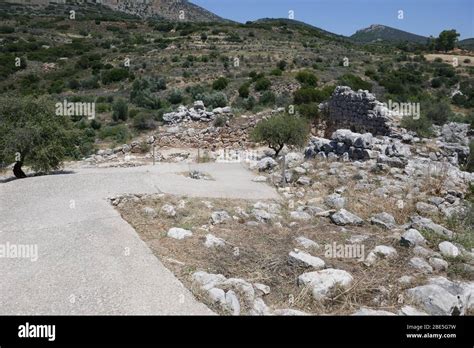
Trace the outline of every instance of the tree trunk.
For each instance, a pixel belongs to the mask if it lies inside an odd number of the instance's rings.
[[[14,166],[13,168],[13,172],[16,178],[25,178],[27,177],[25,173],[23,172],[21,168],[22,166],[22,161],[17,161]]]

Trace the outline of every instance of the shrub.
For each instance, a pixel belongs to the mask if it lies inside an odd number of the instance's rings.
[[[333,87],[332,86],[326,87],[322,89],[317,89],[305,87],[295,91],[294,96],[294,103],[298,105],[301,104],[320,103],[328,99],[333,91]]]
[[[112,68],[112,69],[102,72],[102,83],[107,84],[108,84],[121,81],[129,77],[129,72],[127,69],[121,68]]]
[[[103,127],[102,127],[99,133],[99,137],[102,139],[111,138],[113,138],[116,143],[120,143],[122,144],[127,142],[131,137],[130,133],[127,126],[123,124],[119,125]]]
[[[114,121],[120,121],[118,120],[126,121],[128,117],[128,106],[127,102],[123,99],[119,99],[114,102],[112,109],[113,109],[113,114],[112,116]]]
[[[222,107],[227,106],[228,102],[227,97],[224,93],[220,92],[215,92],[208,94],[206,93],[198,94],[195,99],[198,100],[202,100],[206,106],[211,108]]]
[[[316,76],[312,73],[308,71],[301,71],[297,73],[296,78],[303,86],[314,87],[318,86],[317,85],[318,80]]]
[[[273,69],[270,73],[270,75],[275,76],[281,76],[282,74],[282,70],[277,68],[278,69]]]
[[[279,70],[283,71],[285,70],[287,66],[287,62],[283,60],[282,60],[278,62],[277,67]]]
[[[95,130],[99,130],[101,128],[102,124],[100,122],[95,119],[93,119],[92,121],[91,119],[90,127]]]
[[[182,93],[179,90],[175,89],[169,95],[167,99],[172,104],[177,104],[182,103],[184,98],[183,97]]]
[[[222,127],[226,125],[227,119],[225,116],[220,115],[214,120],[213,125],[216,127]]]
[[[446,102],[441,101],[437,102],[433,102],[427,103],[423,106],[425,110],[425,114],[428,119],[433,123],[437,125],[442,125],[446,123],[453,115],[450,106]]]
[[[221,77],[219,78],[213,82],[212,87],[215,90],[223,90],[227,87],[228,83],[228,81],[225,77]]]
[[[141,130],[151,130],[156,128],[156,123],[153,117],[150,113],[141,112],[136,115],[133,120],[133,125],[136,129]]]
[[[369,90],[369,92],[372,88],[372,84],[363,80],[359,77],[352,74],[345,74],[338,79],[340,85],[343,85],[351,87],[352,89],[356,91],[360,89],[365,90]]]
[[[249,92],[250,83],[247,82],[240,86],[240,87],[238,91],[240,97],[244,98],[248,98],[249,96],[250,90]]]
[[[275,104],[276,98],[274,93],[270,91],[265,91],[259,99],[259,104],[264,105],[268,105]]]
[[[301,116],[313,121],[318,121],[320,116],[319,106],[315,103],[310,103],[312,104],[302,104],[298,106],[298,110]]]
[[[415,119],[412,117],[405,116],[401,121],[401,126],[407,129],[415,132],[421,137],[427,138],[433,136],[434,132],[433,131],[432,124],[431,120],[426,117],[426,116],[422,114],[419,119]]]
[[[257,80],[255,84],[255,90],[258,91],[264,91],[269,89],[271,85],[271,83],[268,79],[264,78],[261,78]]]
[[[305,119],[285,114],[280,114],[259,122],[256,126],[251,134],[252,140],[256,142],[263,142],[267,144],[269,148],[273,149],[276,157],[285,145],[302,146],[306,144],[309,131],[308,124]]]

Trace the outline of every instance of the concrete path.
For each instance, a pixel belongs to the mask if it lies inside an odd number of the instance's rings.
[[[0,246],[36,245],[38,252],[37,262],[27,258],[0,257],[0,315],[16,314],[73,315],[125,314],[186,315],[213,314],[206,306],[196,301],[192,295],[154,255],[133,229],[108,202],[105,198],[124,193],[166,193],[202,197],[255,199],[267,199],[278,198],[277,193],[265,184],[252,182],[253,174],[238,164],[166,164],[134,168],[78,169],[74,173],[30,178],[0,184]],[[178,174],[195,169],[209,173],[215,181],[194,180]]]

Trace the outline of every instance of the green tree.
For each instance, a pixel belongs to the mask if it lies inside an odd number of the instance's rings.
[[[275,156],[279,156],[278,155],[285,145],[291,145],[301,147],[306,144],[309,132],[309,128],[308,123],[305,119],[286,114],[280,114],[259,122],[251,133],[252,141],[266,143],[269,147],[275,151]]]
[[[112,116],[114,121],[120,121],[118,120],[126,121],[128,117],[128,106],[127,102],[123,99],[119,99],[113,103],[113,114]]]
[[[44,97],[36,99],[29,97],[21,98],[8,96],[0,98],[0,162],[5,163],[16,162],[13,172],[17,178],[27,177],[21,169],[23,164],[29,165],[34,171],[46,173],[59,168],[66,157],[74,146],[72,122],[68,116],[56,115],[53,102]]]
[[[457,30],[451,29],[453,30],[446,30],[442,31],[437,39],[436,38],[435,45],[436,49],[442,51],[446,52],[454,49],[456,45],[458,38],[461,35],[455,31]]]

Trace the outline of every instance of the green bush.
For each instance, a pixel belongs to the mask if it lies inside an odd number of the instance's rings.
[[[214,120],[213,125],[215,127],[222,127],[226,125],[227,119],[225,116],[220,115]]]
[[[244,98],[248,98],[249,96],[250,90],[249,92],[250,83],[247,82],[240,86],[240,87],[238,91],[240,97]]]
[[[318,121],[320,117],[320,113],[318,105],[319,104],[313,103],[309,104],[302,104],[298,106],[298,110],[301,116],[313,121]]]
[[[255,83],[255,90],[258,91],[264,91],[269,89],[271,85],[271,81],[265,78],[259,78]]]
[[[280,114],[259,122],[251,133],[251,139],[256,142],[266,143],[270,149],[274,149],[276,157],[285,145],[289,145],[301,147],[306,144],[309,132],[308,122],[302,118],[293,116],[286,114]]]
[[[270,75],[275,76],[282,76],[283,71],[277,68],[278,69],[273,69],[270,73]]]
[[[167,99],[172,104],[178,104],[182,103],[184,99],[182,94],[180,90],[174,89],[169,95]]]
[[[423,107],[426,117],[433,123],[440,126],[446,123],[449,119],[453,117],[453,113],[448,103],[441,101],[437,101],[439,102],[434,102],[424,103]]]
[[[211,108],[223,107],[227,106],[228,102],[227,96],[224,93],[220,92],[214,92],[212,93],[201,93],[197,95],[196,96],[195,100],[201,100],[203,101],[205,106]]]
[[[274,105],[276,101],[276,97],[274,93],[270,91],[265,91],[261,96],[259,99],[259,104],[264,105]]]
[[[320,103],[328,99],[333,91],[334,87],[330,86],[322,89],[317,89],[305,87],[301,88],[294,92],[294,103],[298,105],[303,104]]]
[[[107,70],[102,72],[102,83],[106,85],[114,82],[118,82],[123,80],[129,77],[129,72],[127,69],[121,68],[112,68],[114,69]]]
[[[219,78],[213,82],[212,87],[215,90],[224,90],[228,85],[228,81],[225,77],[221,77]]]
[[[356,91],[360,89],[363,90],[369,90],[369,92],[372,88],[372,84],[363,80],[359,77],[355,75],[351,74],[345,74],[338,79],[339,84],[342,85],[348,86],[352,89]]]
[[[433,131],[432,124],[431,120],[429,119],[422,113],[419,119],[414,119],[413,117],[405,116],[401,121],[401,126],[409,130],[416,132],[419,136],[427,138],[432,137],[434,133]]]
[[[316,87],[317,85],[318,80],[316,76],[312,73],[308,71],[301,71],[297,73],[296,78],[303,86],[312,87]]]
[[[112,138],[116,143],[118,143],[122,144],[127,142],[131,137],[131,135],[129,131],[127,126],[123,124],[119,124],[119,125],[112,126],[102,127],[99,133],[99,137],[102,139]]]
[[[151,130],[156,128],[156,123],[153,117],[154,116],[149,113],[141,112],[136,115],[133,120],[133,125],[136,129],[141,130]]]

